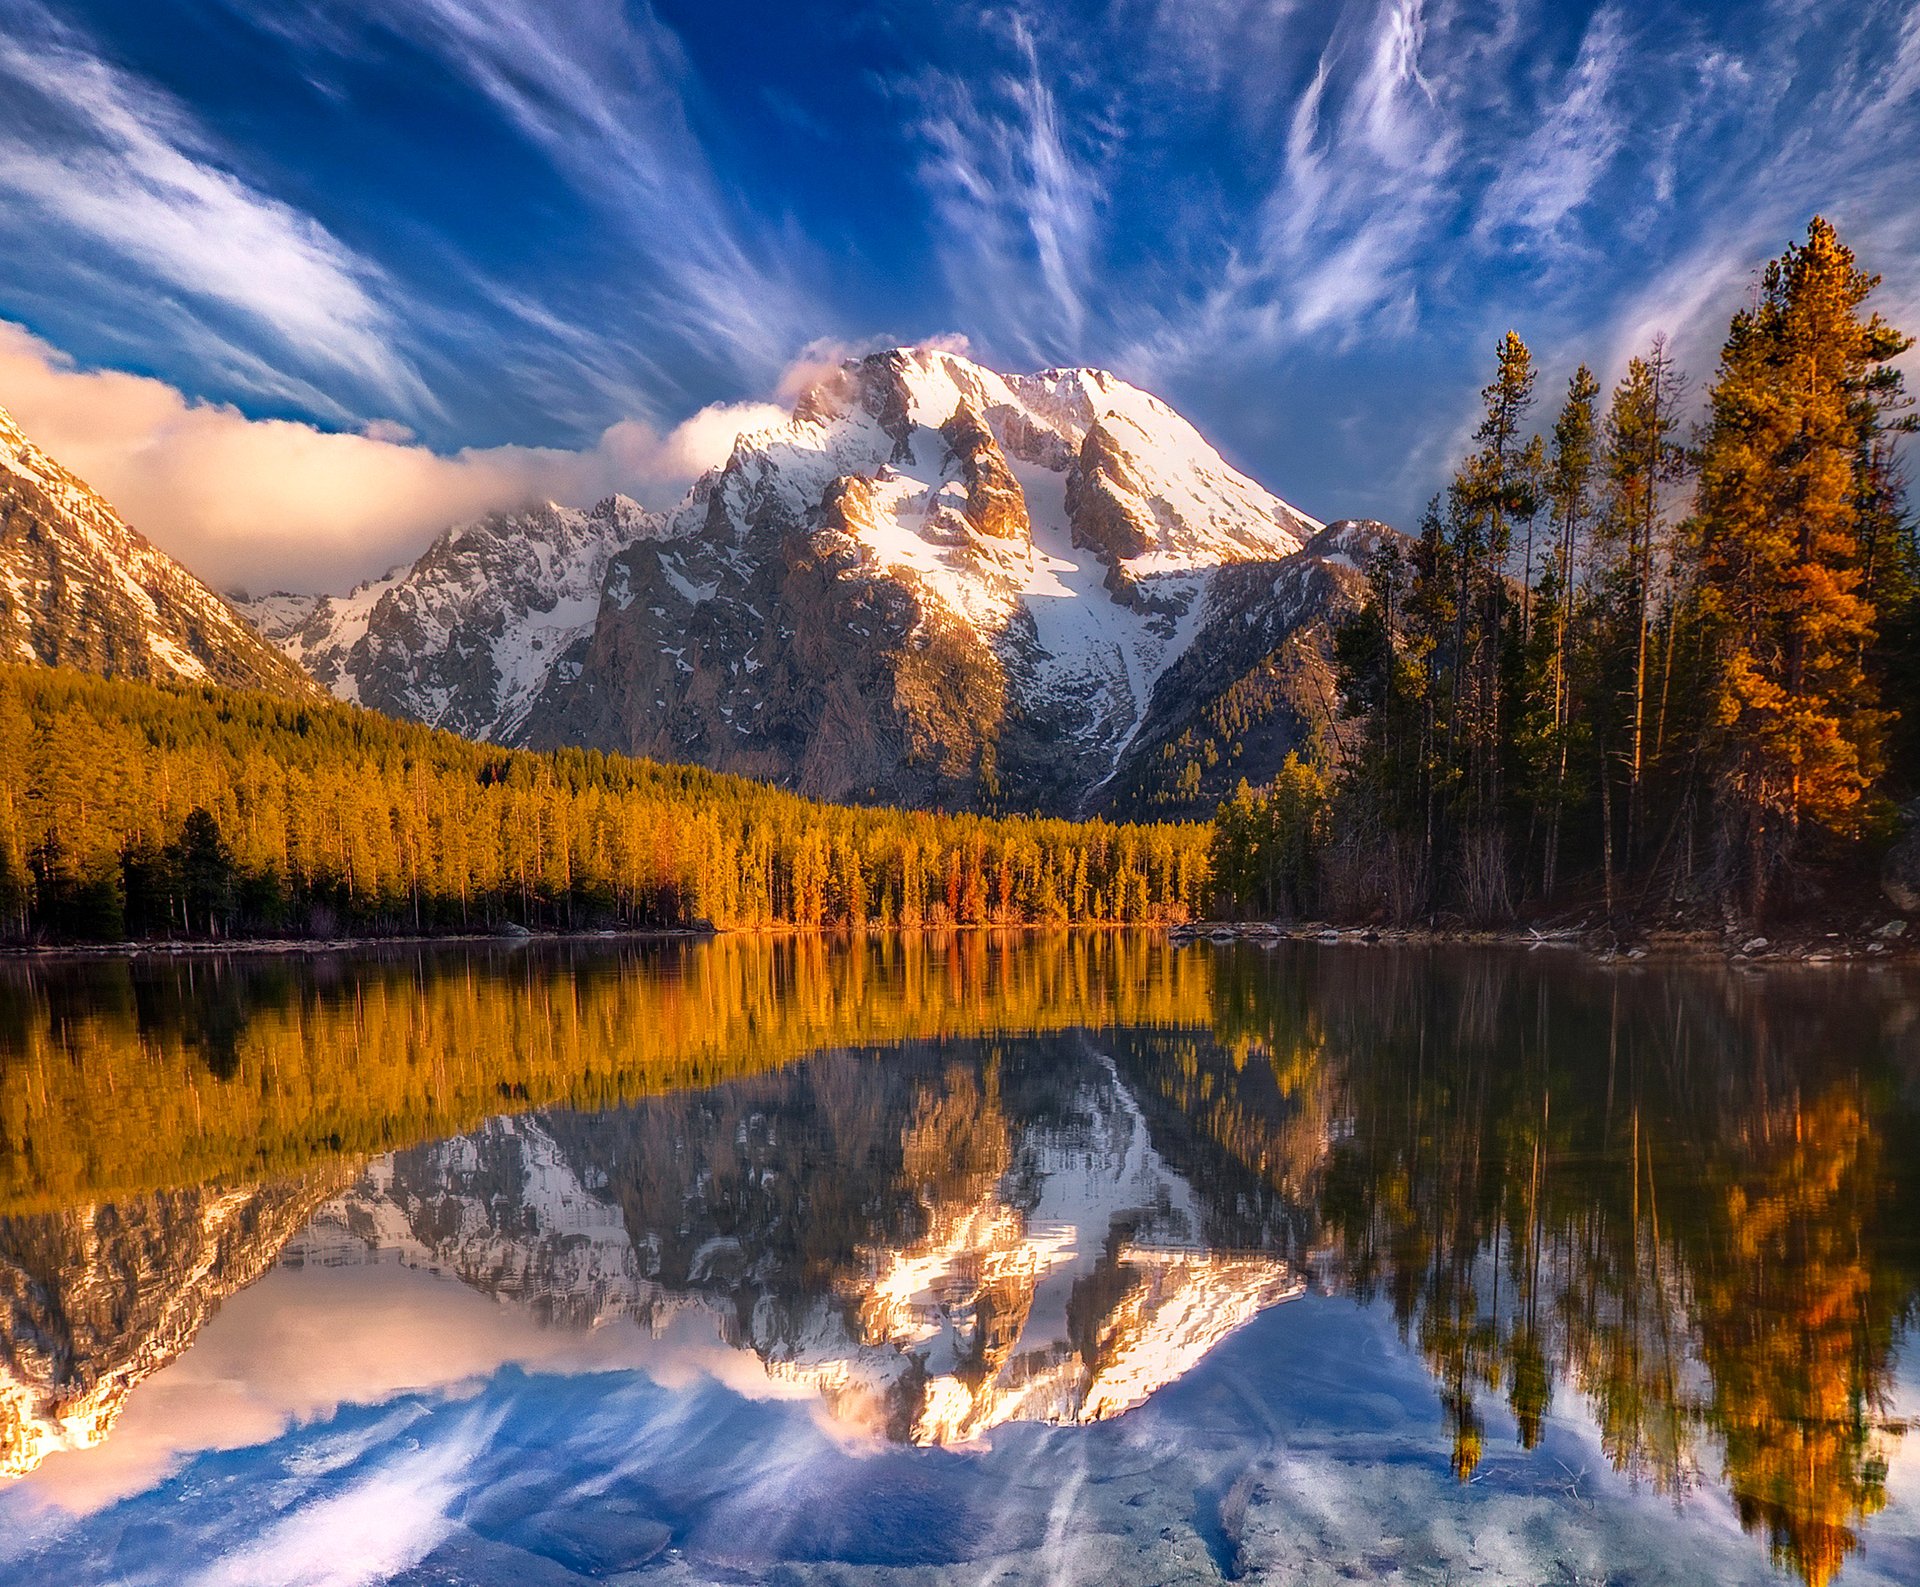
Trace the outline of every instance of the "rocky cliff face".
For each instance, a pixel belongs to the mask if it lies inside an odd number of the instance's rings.
[[[1363,589],[1355,559],[1380,526],[1321,526],[1234,470],[1165,403],[1099,370],[1005,376],[942,350],[901,349],[846,363],[799,396],[789,421],[749,434],[666,515],[615,499],[585,514],[548,506],[451,529],[414,565],[339,598],[262,597],[247,612],[337,695],[479,738],[540,748],[578,744],[713,767],[777,782],[818,798],[954,808],[1182,814],[1206,811],[1243,773],[1256,781],[1327,730],[1332,627]]]
[[[571,677],[579,645],[592,626],[609,557],[620,547],[656,531],[661,520],[623,497],[610,497],[587,513],[548,504],[493,515],[445,530],[415,563],[340,597],[299,597],[279,593],[237,602],[240,609],[314,677],[341,698],[479,739],[512,742],[538,690]]]
[[[587,743],[771,778],[823,798],[1077,810],[1112,777],[1150,713],[1157,684],[1209,625],[1222,570],[1291,557],[1320,526],[1236,472],[1164,403],[1098,370],[1005,377],[943,351],[897,350],[849,363],[801,397],[788,424],[742,437],[728,463],[698,483],[660,536],[615,556],[577,676],[555,678],[528,714],[524,738],[533,744]]]
[[[209,682],[300,696],[316,695],[312,682],[206,586],[122,522],[108,502],[28,439],[4,410],[0,410],[0,658],[10,661],[72,666],[99,673],[157,681]]]

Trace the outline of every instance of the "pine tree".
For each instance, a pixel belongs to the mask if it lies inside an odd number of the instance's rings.
[[[1551,897],[1557,880],[1563,814],[1568,798],[1568,780],[1574,737],[1573,653],[1577,607],[1581,592],[1579,559],[1591,517],[1598,459],[1596,407],[1600,384],[1583,363],[1570,380],[1566,401],[1555,424],[1546,487],[1555,536],[1552,558],[1545,584],[1545,602],[1552,631],[1553,780],[1542,879],[1542,893]]]
[[[1697,532],[1705,615],[1714,638],[1713,719],[1720,735],[1717,760],[1723,851],[1753,916],[1763,914],[1778,876],[1794,855],[1806,823],[1843,831],[1857,823],[1863,794],[1880,767],[1885,715],[1864,661],[1874,638],[1875,612],[1863,589],[1866,555],[1863,487],[1873,442],[1902,398],[1892,361],[1912,343],[1862,307],[1876,285],[1827,222],[1816,216],[1801,243],[1768,266],[1756,305],[1735,315],[1722,353],[1703,451]]]
[[[1455,750],[1462,758],[1464,803],[1459,861],[1466,904],[1475,915],[1490,916],[1510,910],[1503,824],[1503,681],[1506,670],[1508,583],[1515,525],[1532,519],[1539,498],[1538,449],[1520,438],[1532,402],[1534,379],[1530,352],[1519,336],[1510,330],[1498,345],[1496,378],[1482,392],[1484,415],[1475,435],[1479,445],[1456,476],[1449,494],[1459,597],[1455,626]]]
[[[1664,531],[1669,487],[1685,479],[1688,458],[1677,437],[1685,381],[1676,370],[1663,335],[1656,335],[1647,354],[1634,357],[1612,396],[1605,425],[1603,466],[1605,495],[1598,532],[1610,558],[1604,574],[1602,649],[1622,704],[1611,716],[1609,752],[1624,777],[1622,862],[1630,870],[1639,858],[1649,760],[1651,674],[1655,623],[1660,614],[1658,588],[1665,558]],[[1614,833],[1608,831],[1602,844],[1611,855]]]

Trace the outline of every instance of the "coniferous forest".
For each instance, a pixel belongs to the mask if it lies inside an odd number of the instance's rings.
[[[1205,911],[1207,829],[953,815],[825,806],[739,778],[576,749],[543,754],[503,750],[354,708],[214,688],[172,689],[54,669],[0,667],[0,931],[16,940],[339,935],[693,926],[898,927],[1176,921]]]
[[[1829,224],[1820,218],[1759,279],[1729,325],[1711,384],[1697,403],[1664,335],[1633,357],[1610,394],[1583,364],[1555,402],[1538,393],[1532,355],[1517,333],[1503,337],[1472,450],[1409,538],[1388,545],[1369,567],[1370,598],[1337,639],[1345,751],[1287,765],[1269,790],[1242,789],[1220,812],[1213,852],[1221,890],[1248,911],[1495,922],[1571,908],[1619,919],[1764,918],[1868,893],[1905,801],[1920,793],[1920,567],[1895,444],[1915,426],[1895,359],[1914,344],[1868,307],[1876,284]]]

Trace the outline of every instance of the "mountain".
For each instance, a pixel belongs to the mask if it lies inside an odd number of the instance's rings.
[[[593,626],[608,560],[619,548],[658,531],[662,519],[615,495],[586,513],[548,503],[513,512],[500,512],[444,531],[412,566],[364,583],[343,598],[274,594],[235,601],[240,610],[319,681],[343,699],[483,740],[515,742],[534,697],[545,687],[565,681],[581,642]]]
[[[610,563],[601,609],[574,676],[553,679],[526,720],[532,744],[586,743],[762,776],[819,797],[934,805],[1088,809],[1122,768],[1165,674],[1216,617],[1215,584],[1223,568],[1289,559],[1322,527],[1228,466],[1185,420],[1159,400],[1099,370],[1058,370],[1008,378],[947,352],[905,348],[849,362],[801,396],[788,423],[741,437],[727,463],[698,482],[657,539],[628,547]]]
[[[800,395],[787,421],[746,434],[670,513],[655,515],[617,497],[584,514],[550,504],[449,529],[417,562],[340,598],[263,597],[244,609],[300,663],[343,698],[496,742],[540,748],[579,744],[756,776],[826,799],[922,806],[1175,815],[1207,812],[1241,775],[1262,781],[1286,753],[1329,731],[1332,629],[1365,588],[1359,565],[1384,526],[1318,523],[1234,469],[1166,403],[1104,372],[1080,368],[1006,377],[948,351],[895,349],[842,364]]]
[[[1375,521],[1342,520],[1317,531],[1297,553],[1276,563],[1240,564],[1220,569],[1213,578],[1207,621],[1190,646],[1168,666],[1155,689],[1148,712],[1104,792],[1102,809],[1127,816],[1210,815],[1244,777],[1256,785],[1269,779],[1290,750],[1302,749],[1324,733],[1340,751],[1333,644],[1339,621],[1365,602],[1368,558],[1398,532]]]
[[[310,680],[200,581],[126,525],[100,495],[29,440],[5,411],[0,409],[0,657],[154,681],[211,682],[299,696],[317,693]]]

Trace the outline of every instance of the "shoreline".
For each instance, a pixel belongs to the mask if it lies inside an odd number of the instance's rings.
[[[1239,944],[1271,948],[1286,944],[1399,948],[1477,948],[1573,952],[1602,964],[1712,960],[1751,965],[1847,963],[1874,966],[1920,962],[1920,926],[1892,913],[1879,925],[1821,934],[1788,928],[1773,936],[1681,928],[1623,930],[1591,922],[1549,926],[1472,927],[1464,925],[1400,926],[1264,921],[974,925],[912,928],[681,927],[352,936],[324,938],[249,938],[0,945],[0,962],[153,958],[186,959],[232,955],[313,956],[392,949],[702,941],[725,937],[949,937],[982,933],[1021,935],[1064,932],[1148,932],[1163,935],[1172,947]]]
[[[91,959],[211,957],[230,954],[315,955],[385,948],[475,946],[522,947],[539,944],[677,941],[705,941],[728,937],[843,938],[890,936],[922,938],[987,934],[1010,935],[1111,932],[1167,934],[1188,928],[1163,922],[1117,922],[977,924],[915,927],[801,927],[781,924],[730,928],[708,926],[624,928],[562,931],[522,929],[484,933],[462,932],[308,938],[173,939],[0,945],[0,963],[77,958]]]
[[[619,930],[416,934],[389,936],[353,936],[319,939],[287,938],[178,939],[103,943],[15,944],[0,946],[0,961],[30,961],[73,958],[110,959],[150,956],[167,958],[206,957],[233,954],[281,955],[316,955],[393,947],[448,947],[458,945],[515,947],[554,942],[704,940],[722,934],[707,928],[651,927]]]
[[[1285,943],[1387,947],[1471,947],[1574,952],[1602,964],[1717,960],[1734,965],[1847,964],[1874,966],[1920,962],[1920,927],[1891,912],[1882,923],[1849,931],[1813,932],[1791,927],[1776,928],[1776,935],[1664,927],[1638,931],[1589,922],[1554,927],[1520,926],[1501,927],[1336,925],[1328,922],[1202,922],[1167,928],[1174,943],[1250,944],[1270,947]]]

